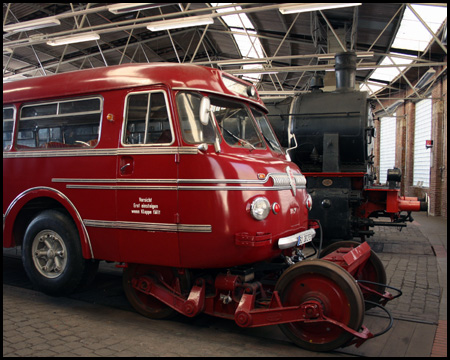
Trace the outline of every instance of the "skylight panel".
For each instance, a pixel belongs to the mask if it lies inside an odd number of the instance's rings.
[[[224,15],[221,17],[230,29],[231,31],[240,32],[242,34],[232,34],[235,40],[243,59],[254,58],[263,58],[264,56],[259,38],[251,35],[256,34],[254,27],[246,14],[234,14],[230,15]],[[230,6],[229,8],[217,9],[218,14],[243,9],[239,6]],[[261,74],[244,75],[243,78],[250,81],[255,82],[259,81],[261,78]],[[262,69],[262,65],[243,65],[242,69]],[[232,5],[232,3],[220,3],[221,5]],[[218,3],[211,3],[212,6],[218,6]],[[244,32],[241,28],[245,28]]]
[[[433,37],[421,22],[411,10],[407,6],[402,21],[392,46],[394,48],[406,49],[418,51],[424,51]],[[411,5],[412,7],[419,15],[433,32],[436,33],[446,18],[447,14],[446,10],[439,7],[426,5]]]
[[[433,39],[433,37],[413,12],[407,7],[405,10],[400,26],[391,48],[419,51],[424,51]],[[427,5],[411,5],[431,30],[435,33],[439,30],[447,15],[446,8]],[[377,68],[370,77],[371,81],[382,80],[390,82],[401,76],[400,72],[405,70],[406,66]],[[415,60],[395,57],[395,53],[390,57],[385,57],[379,65],[408,65]],[[368,87],[363,84],[359,89],[367,91],[371,94],[383,88],[372,84]]]
[[[250,34],[256,34],[256,32],[251,30],[247,30],[250,37],[246,35],[234,34],[234,37],[237,43],[244,58],[259,58],[263,57],[262,51],[260,46],[259,39]]]
[[[371,94],[378,91],[379,90],[383,88],[383,86],[373,84],[367,85],[364,82],[360,87],[360,91],[365,91]]]

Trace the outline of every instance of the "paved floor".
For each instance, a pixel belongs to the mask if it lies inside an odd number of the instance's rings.
[[[69,297],[50,297],[33,290],[24,272],[19,259],[3,256],[3,356],[175,356],[350,356],[443,356],[447,355],[447,333],[446,329],[447,313],[447,224],[445,219],[428,217],[424,214],[414,214],[415,221],[400,232],[393,228],[375,228],[376,235],[368,241],[376,251],[386,268],[388,284],[401,288],[404,296],[389,303],[388,308],[395,317],[394,327],[387,333],[367,342],[359,348],[351,347],[324,354],[310,352],[299,348],[288,341],[276,326],[254,329],[241,329],[231,321],[200,315],[193,319],[178,317],[169,321],[159,321],[147,319],[134,312],[126,301],[121,286],[120,271],[109,265],[103,264],[93,286]],[[370,310],[364,322],[374,333],[385,326],[387,320],[375,310]],[[6,250],[7,255],[14,254],[15,250]]]

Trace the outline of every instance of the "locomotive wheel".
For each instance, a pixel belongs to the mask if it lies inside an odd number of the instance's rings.
[[[137,278],[141,276],[148,275],[156,279],[155,273],[161,274],[165,283],[171,286],[175,284],[176,278],[176,270],[172,268],[138,264],[129,264],[127,268],[124,268],[123,277],[123,287],[127,298],[130,303],[138,312],[146,317],[154,319],[166,319],[171,318],[178,314],[178,312],[152,296],[143,293],[134,288],[132,284],[132,279]],[[190,285],[189,277],[186,275],[180,277],[180,285],[182,290],[190,289],[189,285]]]
[[[322,306],[324,315],[345,325],[358,332],[363,322],[364,312],[364,300],[360,289],[351,275],[345,270],[336,264],[322,260],[311,260],[298,263],[287,269],[282,275],[278,281],[275,288],[279,293],[281,301],[284,306],[297,306],[307,301],[318,301]],[[353,335],[335,325],[325,322],[313,323],[293,322],[279,325],[284,334],[297,345],[311,351],[329,351],[343,346],[352,339]]]
[[[381,261],[375,252],[371,249],[371,254],[366,264],[360,273],[355,279],[358,280],[364,280],[378,283],[384,285],[376,285],[364,283],[363,285],[372,289],[382,294],[384,294],[386,287],[384,286],[387,281],[385,269]],[[339,241],[328,246],[321,252],[320,257],[321,258],[329,254],[342,247],[350,247],[354,248],[360,245],[360,243],[353,241]],[[364,299],[372,302],[379,303],[381,296],[370,293],[363,292]],[[366,303],[366,311],[375,306],[367,303]]]

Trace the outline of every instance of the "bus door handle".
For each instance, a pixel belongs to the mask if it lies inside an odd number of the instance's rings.
[[[134,160],[132,157],[128,156],[122,156],[120,159],[120,174],[123,175],[128,175],[133,173],[134,169]]]

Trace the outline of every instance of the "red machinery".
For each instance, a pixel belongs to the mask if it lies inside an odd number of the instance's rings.
[[[380,261],[372,251],[367,243],[359,244],[346,243],[329,253],[322,259],[300,261],[290,266],[286,264],[298,260],[303,254],[298,248],[292,256],[282,255],[285,261],[256,264],[252,267],[238,267],[229,269],[225,272],[179,269],[131,264],[126,265],[124,271],[124,289],[131,304],[142,314],[148,317],[160,319],[172,316],[175,311],[189,317],[195,316],[202,312],[211,315],[234,320],[240,327],[255,327],[278,324],[287,337],[302,348],[314,351],[326,351],[356,343],[357,347],[374,336],[363,324],[365,309],[375,306],[374,302],[384,304],[395,297],[387,293],[381,293],[377,290],[384,291],[385,285],[376,283]]]

